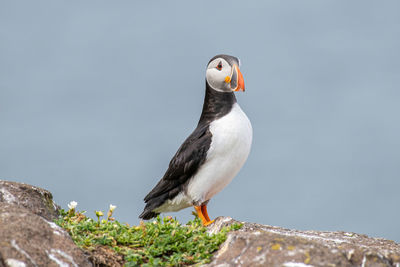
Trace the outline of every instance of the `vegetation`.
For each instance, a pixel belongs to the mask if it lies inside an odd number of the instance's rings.
[[[85,212],[75,212],[76,202],[71,202],[67,212],[62,209],[60,218],[55,223],[67,230],[76,244],[80,247],[85,250],[91,251],[100,246],[107,246],[118,254],[123,256],[125,262],[125,266],[179,266],[208,263],[212,255],[226,239],[227,232],[239,229],[241,225],[236,224],[223,228],[219,233],[213,234],[209,234],[206,227],[202,226],[200,219],[196,218],[185,225],[181,225],[177,220],[170,217],[158,218],[151,222],[142,222],[137,226],[131,226],[116,221],[112,216],[115,206],[110,205],[110,209],[107,214],[107,219],[101,219],[105,215],[100,211],[96,211],[97,221],[84,215]]]

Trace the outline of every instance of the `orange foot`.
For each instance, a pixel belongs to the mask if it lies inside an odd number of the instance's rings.
[[[207,226],[213,223],[214,223],[215,220],[211,220],[205,223],[202,224],[205,226]]]
[[[214,221],[215,220],[210,220],[210,218],[209,218],[206,205],[202,205],[200,206],[195,206],[195,209],[197,213],[199,218],[202,220],[203,226],[207,226],[213,223]]]

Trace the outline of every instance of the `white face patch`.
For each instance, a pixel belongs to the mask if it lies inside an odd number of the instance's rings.
[[[232,68],[227,61],[222,58],[217,58],[210,62],[206,71],[206,79],[208,83],[211,87],[213,89],[220,92],[231,92],[230,85],[224,80],[227,76],[231,77]]]

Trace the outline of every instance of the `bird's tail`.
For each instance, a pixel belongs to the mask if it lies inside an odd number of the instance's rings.
[[[143,212],[140,214],[139,218],[146,220],[153,219],[151,218],[157,217],[158,214],[159,216],[159,213],[157,213],[145,208]]]
[[[166,192],[162,194],[157,196],[151,195],[153,191],[152,191],[144,199],[146,204],[144,209],[142,213],[140,214],[139,218],[141,218],[145,220],[148,220],[155,217],[160,214],[159,212],[155,212],[154,210],[161,206],[168,199],[169,193],[170,192]]]

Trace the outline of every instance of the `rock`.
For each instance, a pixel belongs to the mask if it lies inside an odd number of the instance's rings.
[[[329,266],[389,266],[400,267],[400,245],[392,241],[353,233],[341,232],[303,231],[286,229],[278,227],[245,222],[240,230],[228,233],[227,239],[216,253],[207,267],[250,266],[271,266],[294,267]],[[124,266],[123,257],[107,247],[100,246],[89,252],[84,252],[75,245],[68,233],[51,221],[58,216],[59,207],[53,202],[51,193],[41,188],[24,184],[0,180],[0,267],[7,266],[17,267],[22,266]],[[215,233],[225,226],[238,222],[228,217],[220,217],[207,229],[211,233]]]
[[[92,266],[82,250],[75,245],[68,233],[54,223],[48,221],[42,217],[33,213],[26,208],[17,206],[13,204],[1,203],[0,208],[0,266]]]
[[[367,236],[353,233],[342,232],[299,231],[264,225],[249,223],[243,223],[243,227],[240,230],[229,233],[227,239],[216,253],[208,267],[217,266],[221,267],[234,266],[272,266],[295,267],[326,266],[400,266],[400,245],[392,241],[378,238],[371,238]],[[228,217],[218,217],[213,225],[209,225],[209,232],[213,233],[220,230],[224,226],[234,223],[240,223]]]
[[[58,214],[59,206],[54,203],[52,195],[49,191],[33,186],[22,183],[12,182],[8,181],[0,180],[0,207],[2,203],[14,204],[21,207],[25,207],[33,213],[43,217],[44,218],[51,221],[57,218]]]
[[[92,266],[84,252],[75,245],[68,233],[58,226],[52,221],[58,217],[59,207],[53,201],[51,193],[43,189],[33,186],[25,184],[0,180],[0,266]]]

